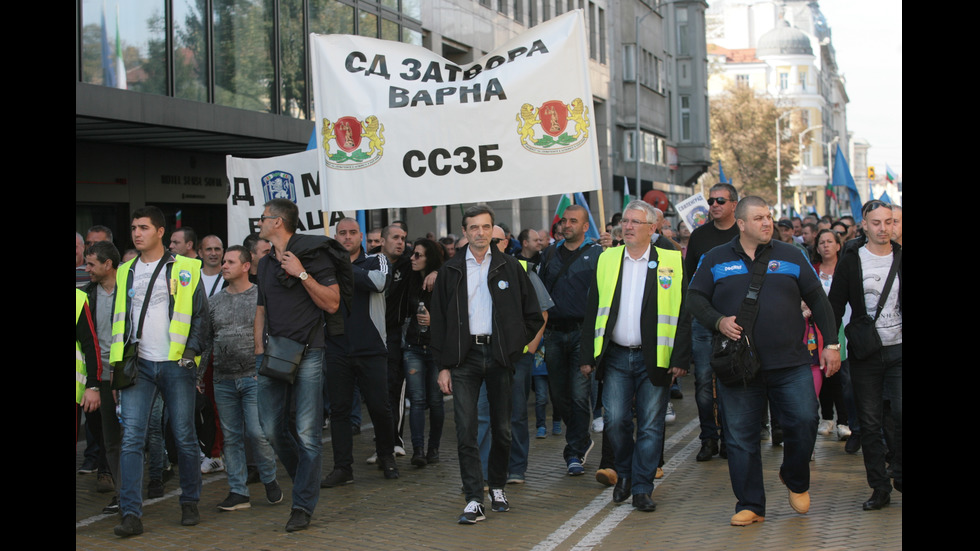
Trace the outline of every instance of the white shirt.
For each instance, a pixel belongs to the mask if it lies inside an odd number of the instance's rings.
[[[489,247],[481,264],[477,262],[469,247],[467,247],[465,255],[467,276],[468,310],[469,329],[471,335],[492,335],[492,303],[487,282],[490,264],[491,252]]]
[[[139,358],[151,361],[167,361],[169,356],[170,337],[169,295],[168,282],[166,278],[167,267],[163,265],[152,287],[152,294],[144,321],[139,350]],[[148,264],[137,258],[134,263],[135,267],[132,291],[133,292],[130,315],[134,340],[138,329],[140,315],[149,281],[157,265],[162,259]]]
[[[874,316],[888,274],[894,257],[892,253],[882,256],[875,255],[864,246],[859,249],[859,254],[862,265],[866,309],[869,316]],[[876,327],[883,346],[902,344],[902,314],[898,304],[900,282],[897,273],[881,313],[876,322]]]
[[[207,295],[209,298],[215,295],[223,289],[223,277],[220,271],[217,274],[208,276],[201,271],[201,285],[203,285]]]
[[[611,338],[613,342],[621,346],[630,347],[641,346],[642,340],[640,326],[642,303],[646,279],[649,268],[650,248],[649,245],[643,255],[638,259],[633,259],[629,254],[628,249],[624,247],[624,256],[622,270],[622,277],[621,294],[616,322],[613,329]]]

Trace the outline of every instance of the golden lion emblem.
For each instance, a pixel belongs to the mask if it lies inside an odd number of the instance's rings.
[[[575,121],[575,139],[579,138],[583,134],[586,139],[589,135],[589,129],[588,109],[580,98],[575,98],[570,105],[566,105],[569,114],[568,116],[569,120]]]
[[[526,145],[529,141],[534,142],[534,131],[533,127],[541,122],[538,117],[533,106],[526,103],[522,105],[520,115],[516,115],[516,120],[519,124],[518,131],[521,137],[521,142]],[[521,120],[523,117],[523,124]]]
[[[385,143],[385,139],[382,133],[384,130],[384,125],[379,123],[377,116],[371,115],[365,119],[364,123],[362,123],[363,133],[362,135],[369,140],[369,149],[368,154],[372,156],[376,150],[379,157],[383,155],[383,146]]]

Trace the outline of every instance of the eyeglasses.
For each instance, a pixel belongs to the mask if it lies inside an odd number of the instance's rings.
[[[260,217],[260,221],[264,221],[267,219],[272,219],[281,218],[281,216],[263,215],[261,216]]]
[[[653,222],[650,222],[639,220],[623,218],[621,221],[621,225],[624,227],[629,227],[642,225],[646,224],[650,224]]]
[[[876,209],[880,207],[891,209],[891,205],[880,200],[871,200],[864,204],[862,208],[862,215],[864,216]]]
[[[420,259],[425,258],[425,254],[419,251],[416,251],[410,256],[414,259]]]
[[[720,205],[724,205],[728,202],[732,200],[721,197],[716,197],[718,198],[708,198],[706,202],[710,205],[708,206],[713,206],[716,202]]]

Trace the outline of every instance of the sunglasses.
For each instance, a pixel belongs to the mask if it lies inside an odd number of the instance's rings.
[[[862,209],[862,215],[866,215],[872,211],[880,207],[891,209],[891,205],[880,200],[873,200],[866,202]]]
[[[413,260],[414,259],[418,259],[425,258],[425,255],[419,251],[415,251],[412,255]]]
[[[706,202],[710,205],[708,206],[713,206],[716,202],[720,205],[724,205],[728,202],[732,200],[731,199],[721,198],[723,197],[719,197],[717,198],[708,198]]]

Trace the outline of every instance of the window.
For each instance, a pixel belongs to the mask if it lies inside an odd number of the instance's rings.
[[[536,25],[538,21],[538,0],[529,0],[528,26],[530,27]]]
[[[593,2],[589,2],[588,7],[589,44],[589,54],[591,59],[598,59],[597,34],[596,24],[595,5]]]
[[[677,10],[676,16],[677,20],[678,55],[685,56],[690,55],[689,40],[688,12],[685,7]]]
[[[635,70],[636,48],[636,44],[624,44],[623,52],[624,56],[623,65],[623,78],[624,82],[636,82],[636,77]]]
[[[737,74],[736,77],[736,86],[749,86],[750,80],[749,75],[745,74]]]
[[[523,23],[524,19],[524,15],[523,4],[522,0],[513,0],[513,14],[514,20],[518,22]]]
[[[599,59],[600,63],[606,64],[606,31],[605,10],[599,6],[598,10],[599,42],[599,48],[600,52]]]
[[[786,90],[788,87],[789,75],[785,72],[779,72],[779,90]]]
[[[680,98],[680,109],[681,117],[680,126],[681,134],[680,138],[682,142],[687,142],[691,141],[691,120],[690,97],[691,96],[683,95]]]
[[[801,88],[804,92],[807,88],[806,84],[807,78],[807,71],[805,70],[800,70],[798,74],[799,74],[799,84]]]

